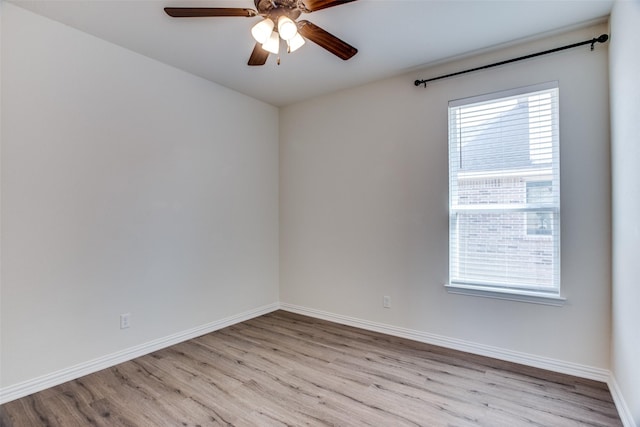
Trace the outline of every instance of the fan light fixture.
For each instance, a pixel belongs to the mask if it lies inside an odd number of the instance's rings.
[[[292,39],[297,33],[297,27],[295,23],[291,19],[283,15],[278,18],[278,32],[283,40],[287,41]]]
[[[274,27],[274,23],[271,19],[267,18],[254,25],[251,31],[252,35],[257,42],[262,44],[266,43],[272,33]]]
[[[275,25],[274,21],[270,18],[266,18],[252,27],[251,32],[254,39],[261,44],[263,49],[276,55],[279,51],[280,39],[287,41],[287,53],[293,52],[305,44],[305,40],[298,32],[297,25],[292,19],[282,14],[277,21],[277,30],[274,29]]]
[[[279,46],[280,42],[279,37],[277,32],[273,31],[272,32],[267,40],[262,45],[263,49],[269,52],[274,54],[278,54],[279,50]]]
[[[305,44],[305,41],[303,37],[298,33],[297,33],[291,38],[292,39],[287,41],[288,45],[288,52],[290,53],[295,51],[301,47]]]

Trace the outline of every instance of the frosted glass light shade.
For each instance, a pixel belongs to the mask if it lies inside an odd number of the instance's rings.
[[[297,34],[290,40],[288,42],[289,50],[288,48],[289,53],[294,52],[305,44],[305,40],[299,33],[295,33]]]
[[[262,48],[267,51],[274,54],[278,54],[279,50],[279,48],[280,40],[277,32],[273,31],[270,35],[266,42],[262,44]]]
[[[266,18],[258,23],[252,27],[251,32],[255,40],[259,43],[265,43],[268,39],[272,33],[275,23],[270,19]]]
[[[287,41],[292,39],[297,33],[297,27],[295,23],[289,18],[283,15],[279,17],[278,22],[278,31],[282,39]]]

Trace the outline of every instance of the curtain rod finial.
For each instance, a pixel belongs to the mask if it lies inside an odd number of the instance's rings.
[[[601,43],[605,43],[609,38],[610,37],[606,34],[602,34],[597,38],[592,39],[590,49],[592,51],[594,50],[594,46],[596,42]]]

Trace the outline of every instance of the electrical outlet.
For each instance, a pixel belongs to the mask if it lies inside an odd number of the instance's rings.
[[[120,329],[125,329],[130,327],[130,313],[120,314]]]
[[[391,301],[390,296],[384,296],[383,299],[383,307],[386,308],[390,308]]]

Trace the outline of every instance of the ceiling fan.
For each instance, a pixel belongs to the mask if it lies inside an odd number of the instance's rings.
[[[184,7],[167,7],[163,9],[169,16],[178,18],[191,17],[252,17],[259,16],[264,19],[254,25],[251,31],[256,43],[248,62],[250,66],[264,65],[270,53],[279,54],[280,38],[287,43],[287,52],[293,52],[302,46],[305,42],[305,37],[343,60],[349,60],[359,50],[307,20],[296,21],[302,13],[309,13],[351,2],[356,0],[253,0],[257,10],[246,8]]]

